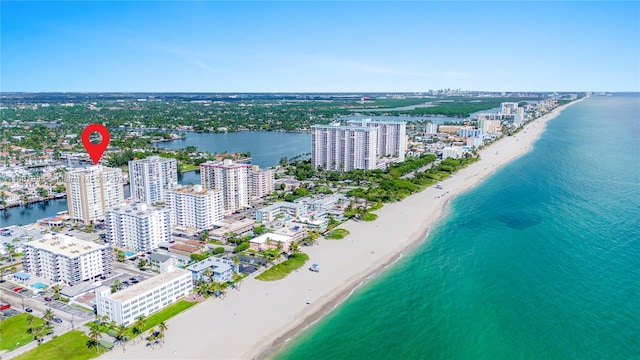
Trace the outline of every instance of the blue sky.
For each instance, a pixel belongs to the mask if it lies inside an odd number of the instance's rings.
[[[304,92],[421,91],[445,88],[498,91],[640,91],[640,2],[325,2],[123,2],[17,2],[1,0],[1,18],[0,91],[31,91],[252,92]]]

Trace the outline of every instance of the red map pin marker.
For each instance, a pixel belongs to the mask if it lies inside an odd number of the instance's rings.
[[[84,146],[96,166],[104,152],[108,145],[110,140],[110,135],[108,129],[102,125],[98,124],[91,124],[84,129],[82,133],[82,141]],[[90,141],[90,135],[95,132],[98,132],[102,138],[102,142],[95,144]]]

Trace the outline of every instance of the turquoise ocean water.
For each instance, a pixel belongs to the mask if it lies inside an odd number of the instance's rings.
[[[278,355],[280,359],[640,359],[640,95],[617,94],[610,97],[592,97],[570,107],[550,124],[531,152],[502,168],[480,185],[451,202],[446,218],[435,227],[425,243],[354,293],[346,302],[320,321],[290,341]]]

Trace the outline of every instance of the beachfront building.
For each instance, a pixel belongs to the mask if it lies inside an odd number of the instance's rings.
[[[251,164],[236,163],[230,159],[226,159],[222,161],[210,161],[200,164],[201,185],[206,189],[217,189],[222,191],[223,197],[223,202],[225,211],[232,212],[249,206],[251,176],[250,178]]]
[[[459,130],[459,136],[463,138],[476,137],[482,137],[482,129],[477,129],[464,127]]]
[[[199,185],[194,185],[193,187],[179,186],[172,190],[167,190],[165,202],[167,206],[170,210],[171,224],[183,228],[194,228],[198,230],[212,229],[215,224],[223,219],[223,206],[222,191],[206,189]]]
[[[272,233],[270,232],[261,235],[257,237],[250,240],[250,249],[257,251],[262,251],[270,249],[276,249],[280,243],[283,251],[287,252],[289,248],[292,241],[292,237],[285,235]]]
[[[124,201],[124,192],[122,180],[122,170],[115,168],[109,168],[98,165],[68,172],[65,175],[65,182],[69,214],[70,218],[88,224],[94,221],[104,219],[106,208],[117,205]]]
[[[468,137],[467,139],[467,143],[465,144],[471,148],[475,147],[477,148],[483,145],[483,138],[479,137]]]
[[[450,158],[457,159],[463,156],[464,152],[462,148],[460,147],[444,147],[442,151],[442,159]]]
[[[131,196],[135,201],[145,202],[150,205],[164,201],[164,194],[167,189],[173,189],[178,185],[177,170],[177,162],[175,159],[163,158],[156,156],[152,156],[144,159],[128,161]]]
[[[325,170],[342,171],[349,171],[355,169],[372,170],[376,168],[377,143],[378,128],[374,127],[340,126],[338,122],[328,125],[314,125],[311,127],[312,137],[312,153],[311,157],[313,169],[317,169],[321,168]]]
[[[377,134],[376,157],[392,157],[397,159],[397,161],[401,162],[405,160],[405,154],[407,146],[406,126],[406,122],[396,121],[373,121],[370,119],[365,119],[361,120],[352,120],[348,121],[348,125],[352,126],[369,127],[373,127],[378,129]]]
[[[204,281],[208,282],[210,279],[215,282],[220,283],[231,281],[233,280],[233,275],[237,270],[233,263],[233,261],[215,257],[210,257],[189,266],[185,269],[191,272],[193,282]]]
[[[255,198],[261,198],[271,194],[275,191],[275,173],[273,169],[261,169],[256,165],[251,166],[250,179],[250,195]]]
[[[31,241],[23,244],[24,253],[23,264],[25,272],[54,282],[62,282],[69,285],[74,285],[87,280],[92,280],[99,277],[104,278],[110,276],[112,271],[112,255],[109,246],[81,240],[73,237],[61,234],[46,234],[39,240]]]
[[[110,288],[103,286],[95,290],[97,315],[106,316],[117,324],[127,326],[132,325],[137,317],[150,315],[185,297],[193,291],[193,285],[191,272],[169,266],[167,271],[126,288],[112,294]]]
[[[302,203],[278,202],[260,209],[256,211],[256,222],[261,223],[267,222],[271,222],[275,220],[279,217],[284,217],[299,218],[307,212],[307,206]]]
[[[495,134],[499,132],[501,128],[501,116],[480,116],[483,114],[479,114],[478,127],[481,129],[483,134]],[[493,115],[492,113],[488,115]]]
[[[169,207],[154,207],[142,202],[134,202],[132,203],[126,203],[106,210],[106,240],[114,247],[129,249],[138,252],[146,252],[158,248],[158,244],[162,242],[169,242],[171,239],[171,219]]]

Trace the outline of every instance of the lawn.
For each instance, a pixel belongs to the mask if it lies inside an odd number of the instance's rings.
[[[30,360],[53,359],[76,360],[84,360],[94,358],[105,352],[105,350],[99,347],[97,352],[93,349],[89,349],[86,344],[89,339],[87,335],[78,330],[74,330],[67,333],[47,342],[43,343],[34,349],[15,358],[17,360]]]
[[[377,219],[379,217],[375,214],[371,213],[366,213],[360,216],[360,220],[365,221],[373,221]]]
[[[286,277],[287,275],[303,266],[305,262],[309,260],[309,256],[303,253],[299,253],[288,257],[290,258],[272,267],[256,277],[256,279],[266,281],[273,281],[281,279]]]
[[[28,327],[26,319],[29,314],[23,312],[22,314],[16,315],[0,322],[0,328],[1,332],[0,341],[0,350],[7,350],[11,351],[18,347],[22,346],[34,340],[32,335],[27,333]],[[43,324],[45,322],[40,318],[34,317],[33,327],[35,327]],[[17,342],[20,345],[16,346]]]
[[[148,316],[150,317],[145,317],[145,325],[143,331],[146,331],[154,327],[163,321],[167,320],[181,312],[197,304],[197,302],[189,302],[184,300],[180,300],[180,301],[169,306],[168,307]],[[114,331],[107,326],[103,324],[99,326],[99,330],[104,333],[108,334]],[[127,336],[131,339],[135,337],[133,333],[133,327],[132,325],[127,328]],[[92,327],[95,322],[91,323],[88,323],[87,326]]]
[[[191,307],[197,304],[197,302],[189,302],[184,300],[180,300],[180,301],[165,308],[153,314],[146,318],[145,323],[144,331],[148,330],[154,327],[160,323],[167,320]],[[131,331],[131,326],[128,330]]]
[[[342,239],[348,235],[349,235],[349,231],[345,229],[334,229],[334,230],[329,233],[330,234],[325,235],[325,239],[333,239],[337,240]]]

